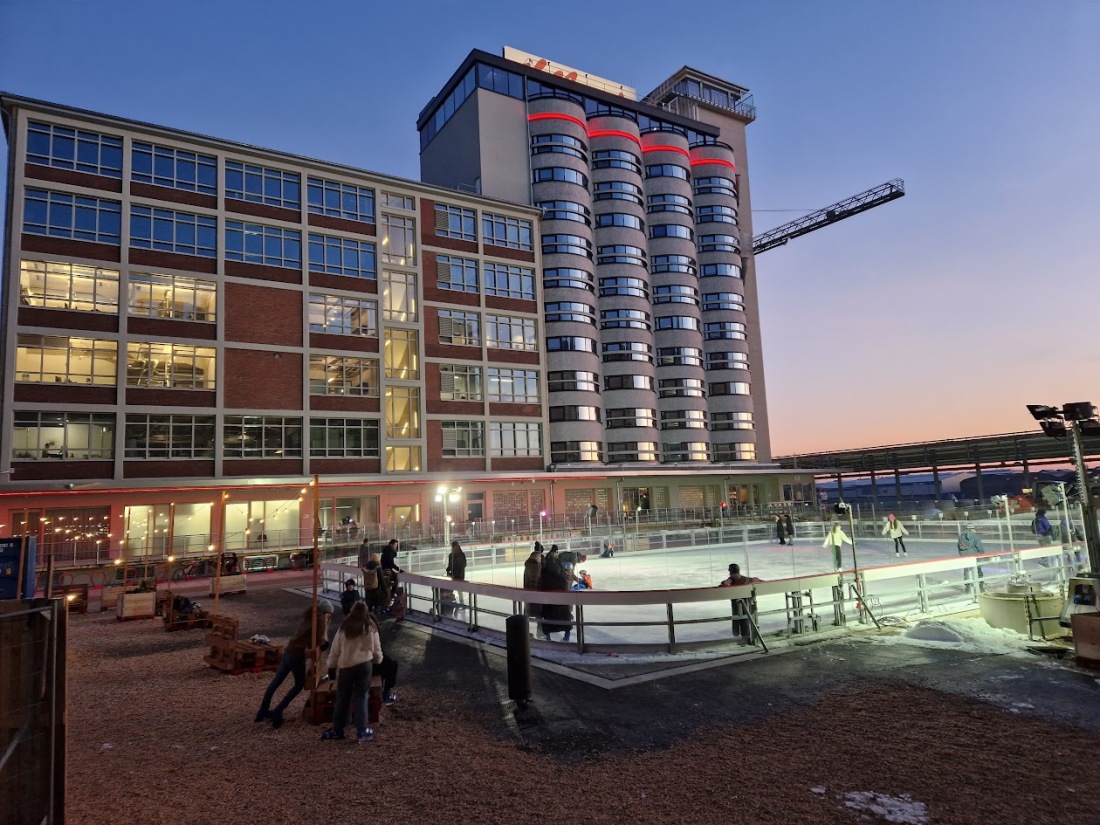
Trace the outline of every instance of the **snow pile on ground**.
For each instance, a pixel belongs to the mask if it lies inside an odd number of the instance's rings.
[[[906,794],[895,797],[868,791],[854,791],[844,795],[844,805],[848,808],[873,814],[889,823],[898,823],[902,825],[923,825],[930,821],[926,807],[923,803],[915,802]]]
[[[980,618],[925,619],[902,634],[891,638],[892,642],[935,648],[950,648],[970,652],[1027,656],[1027,645],[1035,644],[1027,636],[1008,629],[993,628]]]

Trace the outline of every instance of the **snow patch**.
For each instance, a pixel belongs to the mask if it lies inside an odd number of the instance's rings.
[[[992,653],[1028,657],[1027,647],[1034,644],[1027,636],[1011,630],[991,627],[982,618],[969,618],[931,619],[922,621],[904,633],[891,638],[896,643],[936,648],[948,647],[974,653]]]
[[[844,806],[851,809],[868,812],[877,816],[886,822],[904,825],[924,825],[929,822],[930,818],[925,805],[919,802],[914,802],[907,793],[897,797],[866,791],[857,791],[844,794]]]

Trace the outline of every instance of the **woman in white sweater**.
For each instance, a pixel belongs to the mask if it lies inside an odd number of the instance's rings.
[[[363,602],[356,602],[333,640],[329,653],[329,671],[338,671],[336,696],[332,728],[322,733],[322,740],[344,740],[348,720],[349,708],[357,731],[357,742],[361,744],[373,738],[373,732],[368,726],[367,696],[372,674],[372,664],[382,662],[383,654],[376,626],[368,620],[367,605]]]
[[[900,521],[891,513],[888,517],[885,523],[881,535],[890,537],[894,540],[895,552],[895,556],[908,555],[904,543],[904,536],[908,536],[908,531]]]

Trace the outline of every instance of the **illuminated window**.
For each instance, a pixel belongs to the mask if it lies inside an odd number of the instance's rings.
[[[420,437],[420,421],[419,388],[413,387],[390,387],[386,389],[385,410],[386,433],[388,438],[408,439]]]
[[[131,273],[129,277],[127,306],[128,315],[210,322],[216,321],[216,304],[217,286],[215,282],[187,276],[140,273]]]
[[[310,395],[330,395],[356,397],[379,396],[379,367],[378,360],[348,356],[324,355],[310,355],[309,372]]]
[[[753,413],[749,412],[716,412],[711,415],[711,429],[716,431],[721,430],[744,429],[750,430],[754,429]]]
[[[551,462],[560,463],[600,462],[603,460],[602,453],[602,443],[597,441],[565,441],[565,442],[551,442]]]
[[[406,323],[415,322],[418,317],[417,274],[412,273],[386,271],[383,275],[384,284],[382,297],[383,317],[386,320]]]
[[[666,430],[695,428],[700,429],[706,429],[708,425],[706,410],[673,410],[661,412],[661,429]]]
[[[641,428],[656,428],[657,414],[655,410],[644,408],[615,408],[606,410],[605,419],[606,429]]]
[[[721,444],[714,445],[714,461],[754,461],[756,458],[756,453],[755,444],[738,442],[739,443]]]
[[[20,264],[20,303],[26,306],[117,314],[119,305],[119,270],[80,264],[45,261],[22,260]]]
[[[400,217],[383,213],[379,232],[382,260],[386,263],[410,266],[416,265],[417,240],[416,235],[416,219],[409,217]]]
[[[608,463],[621,463],[647,461],[652,462],[658,460],[657,443],[648,441],[642,442],[608,442]]]
[[[311,294],[309,300],[309,327],[311,332],[372,337],[378,335],[377,310],[377,302],[361,299],[322,294]]]
[[[63,412],[14,411],[13,416],[12,459],[71,459],[78,460],[101,459],[112,459],[114,450],[115,416],[110,414]]]
[[[421,472],[421,448],[417,446],[386,446],[386,471],[392,473],[404,473]]]
[[[117,356],[118,346],[116,341],[79,337],[27,334],[20,333],[17,337],[15,372],[16,380],[25,383],[55,383],[110,386],[117,386]]]
[[[181,389],[214,389],[216,376],[215,348],[174,343],[130,342],[127,346],[127,386]]]
[[[384,363],[385,377],[390,379],[415,380],[419,378],[418,332],[411,330],[390,328],[385,331],[384,340]]]
[[[708,461],[710,445],[706,442],[681,442],[677,443],[662,443],[663,462],[700,461]]]

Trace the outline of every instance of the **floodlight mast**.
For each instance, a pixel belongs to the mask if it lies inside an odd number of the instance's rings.
[[[1097,408],[1089,402],[1066,403],[1061,409],[1044,405],[1026,405],[1029,411],[1047,434],[1056,437],[1069,433],[1077,481],[1078,499],[1082,509],[1085,542],[1089,560],[1090,576],[1100,579],[1100,540],[1082,444],[1082,423],[1094,426],[1097,422]]]

